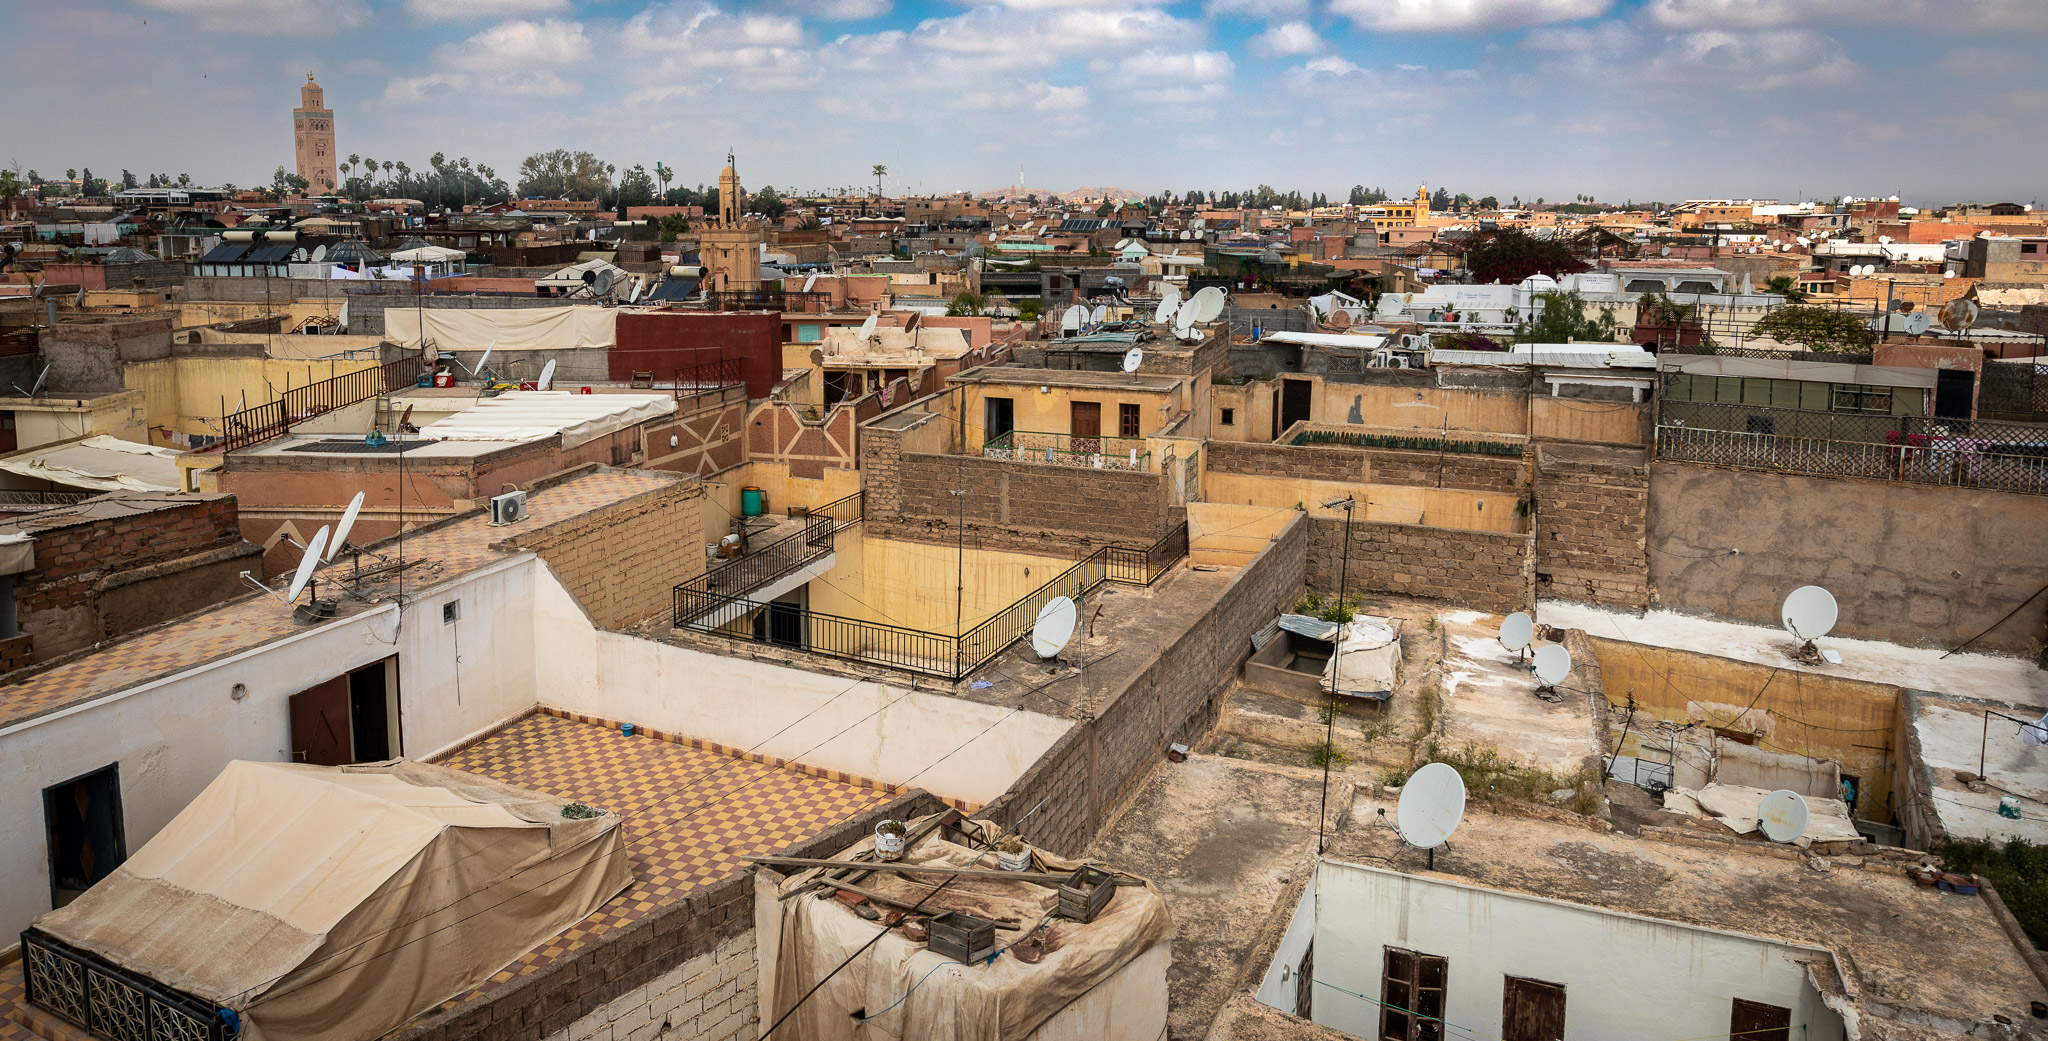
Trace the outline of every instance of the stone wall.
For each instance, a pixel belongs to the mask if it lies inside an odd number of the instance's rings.
[[[1657,461],[1651,464],[1648,539],[1652,600],[1658,606],[1776,627],[1783,597],[1799,585],[1820,584],[1831,590],[1840,607],[1837,635],[1952,648],[1984,633],[1971,649],[2039,656],[2048,624],[2048,597],[2031,598],[2048,583],[2048,496],[1857,479],[1805,477]]]
[[[1213,607],[1167,646],[1131,649],[1150,654],[1149,662],[1099,715],[1072,728],[980,815],[1007,823],[1044,804],[1020,830],[1033,844],[1070,857],[1084,850],[1123,800],[1163,758],[1168,743],[1190,744],[1216,720],[1220,703],[1250,651],[1250,634],[1269,622],[1291,600],[1300,585],[1308,542],[1307,521],[1300,518],[1290,523],[1261,554],[1244,567]],[[1152,595],[1172,597],[1171,575]]]
[[[1644,450],[1548,445],[1539,447],[1536,480],[1536,587],[1540,596],[1641,608],[1649,606],[1647,535],[1649,508],[1649,461]]]
[[[985,547],[1043,552],[1056,545],[1062,555],[1078,555],[1104,545],[1150,546],[1182,519],[1183,510],[1172,507],[1172,489],[1166,475],[902,451],[868,426],[863,444],[863,467],[882,479],[863,483],[869,532],[894,538],[953,541],[963,523],[966,537]],[[966,489],[965,497],[953,496],[954,489]]]
[[[1511,492],[1527,487],[1527,467],[1521,458],[1486,456],[1469,453],[1442,453],[1329,444],[1296,445],[1211,440],[1209,470],[1250,475]]]
[[[74,393],[118,391],[126,389],[123,372],[127,364],[170,357],[173,318],[168,314],[73,317],[43,331],[39,339],[42,356],[50,369],[45,389],[59,396]]]
[[[674,586],[702,572],[704,563],[701,497],[705,489],[695,481],[679,481],[664,488],[651,491],[508,540],[507,546],[532,550],[545,560],[599,628],[623,628],[668,611]]]
[[[1343,556],[1346,522],[1340,518],[1310,518],[1306,584],[1319,592],[1336,593],[1342,581],[1352,591],[1378,592],[1445,600],[1466,607],[1496,612],[1530,609],[1534,599],[1534,535],[1501,533],[1374,522],[1351,523],[1348,564]]]

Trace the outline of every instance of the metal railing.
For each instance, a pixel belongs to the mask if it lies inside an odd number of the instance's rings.
[[[1525,445],[1519,442],[1507,442],[1451,439],[1442,434],[1428,435],[1391,435],[1344,431],[1310,429],[1301,431],[1291,441],[1291,445],[1327,444],[1374,448],[1489,455],[1520,458],[1524,453]]]
[[[764,604],[733,593],[679,584],[675,591],[675,627],[739,639],[787,646],[827,657],[870,664],[950,680],[964,679],[1029,633],[1044,605],[1060,595],[1081,599],[1107,581],[1150,586],[1188,554],[1188,529],[1185,521],[1147,548],[1103,547],[958,637],[803,610],[799,619],[779,627],[772,618],[759,637],[751,627],[735,624]],[[823,530],[836,531],[851,523],[834,520]],[[833,507],[812,511],[815,518]]]
[[[227,1020],[209,1003],[162,985],[32,929],[20,934],[27,1002],[106,1041],[225,1041],[232,1036]]]
[[[0,506],[34,505],[39,506],[72,504],[105,493],[100,491],[72,491],[0,489]]]
[[[1028,431],[1009,431],[990,439],[983,445],[982,458],[1022,461],[1087,468],[1151,472],[1151,455],[1144,439],[1104,436],[1087,437]]]
[[[222,421],[224,451],[232,451],[269,441],[285,434],[292,424],[415,384],[422,372],[420,359],[413,357],[342,375],[288,390],[278,399],[225,415]]]
[[[809,511],[802,530],[728,563],[712,568],[704,575],[674,587],[674,615],[676,628],[692,627],[706,617],[722,617],[721,626],[730,620],[722,609],[833,551],[835,534],[860,520],[860,492]]]
[[[1867,353],[1836,353],[1801,350],[1779,350],[1748,348],[1723,345],[1686,345],[1666,343],[1657,346],[1656,353],[1661,355],[1716,356],[1778,360],[1820,361],[1850,364],[1871,364],[1873,356]]]
[[[1982,368],[1977,405],[1979,412],[1993,412],[2011,415],[2028,415],[2048,418],[2048,373],[2038,372],[2036,364],[2030,361],[2007,362],[1987,361]]]
[[[2048,494],[2048,427],[2012,423],[1932,417],[1847,414],[1713,403],[1667,401],[1662,404],[1657,436],[1658,458],[1761,470],[1980,488],[2028,494]]]

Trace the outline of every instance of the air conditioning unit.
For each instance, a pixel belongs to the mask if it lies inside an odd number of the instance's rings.
[[[524,520],[528,516],[527,493],[523,491],[516,491],[490,498],[491,524],[495,526],[512,524]]]

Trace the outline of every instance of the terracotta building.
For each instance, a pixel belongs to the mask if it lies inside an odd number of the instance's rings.
[[[320,194],[331,193],[335,188],[335,137],[332,111],[324,107],[324,92],[309,72],[307,81],[301,88],[301,106],[293,110],[296,168],[298,175],[306,179],[309,193]]]
[[[719,211],[716,223],[702,232],[699,244],[707,287],[714,290],[737,291],[758,289],[760,285],[760,256],[765,237],[763,229],[755,223],[744,218],[745,195],[730,154],[727,167],[720,174],[718,191]]]

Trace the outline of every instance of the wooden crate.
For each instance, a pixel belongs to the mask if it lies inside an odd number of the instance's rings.
[[[1061,917],[1083,923],[1092,922],[1114,896],[1116,887],[1110,873],[1084,864],[1067,882],[1059,886],[1057,910]]]
[[[949,911],[933,917],[929,924],[929,946],[932,951],[961,962],[970,963],[986,960],[996,952],[995,923],[960,911]]]

